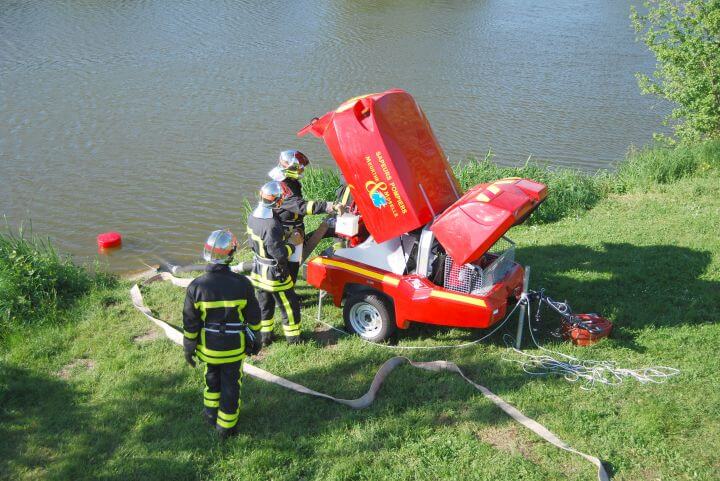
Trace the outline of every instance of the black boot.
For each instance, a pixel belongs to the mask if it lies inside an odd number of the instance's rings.
[[[215,426],[216,425],[217,415],[217,409],[209,408],[206,407],[202,412],[202,416],[205,422],[211,426]]]
[[[261,332],[260,335],[260,339],[262,347],[266,347],[273,343],[273,333],[271,332]]]
[[[286,336],[286,340],[289,345],[293,345],[300,344],[303,342],[302,338],[298,335],[294,336]]]
[[[216,431],[218,434],[220,441],[224,441],[231,437],[237,436],[238,432],[237,430],[237,426],[233,426],[232,428],[226,428],[216,425]]]

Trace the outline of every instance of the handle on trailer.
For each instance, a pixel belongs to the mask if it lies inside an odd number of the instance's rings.
[[[524,329],[526,315],[527,309],[521,307],[519,314],[515,348],[519,350],[521,346],[522,340],[522,336]],[[527,296],[529,292],[529,286],[530,266],[526,266],[524,274],[523,287],[521,302],[530,302]]]

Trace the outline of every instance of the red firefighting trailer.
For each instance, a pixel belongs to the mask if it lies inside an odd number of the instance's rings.
[[[338,220],[337,235],[348,237],[357,236],[356,226],[363,222],[370,235],[358,243],[355,237],[349,247],[315,257],[308,262],[307,279],[310,284],[329,293],[338,307],[342,305],[346,326],[367,340],[376,341],[386,339],[398,328],[405,329],[413,322],[471,328],[487,328],[504,318],[509,303],[521,294],[524,271],[514,260],[514,244],[504,235],[511,227],[524,221],[547,196],[546,185],[527,179],[509,178],[475,186],[461,197],[459,185],[423,112],[411,96],[403,90],[394,90],[353,98],[304,127],[297,135],[311,134],[323,139],[350,187],[360,219],[344,213]]]

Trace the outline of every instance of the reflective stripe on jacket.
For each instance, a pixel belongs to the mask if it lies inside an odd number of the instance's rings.
[[[326,213],[327,201],[313,200],[308,201],[303,198],[301,182],[295,179],[287,178],[281,183],[284,185],[286,193],[282,206],[274,210],[286,231],[298,228],[304,231],[304,215],[310,215]]]
[[[207,266],[205,274],[193,280],[187,289],[183,313],[183,323],[184,335],[189,339],[196,339],[198,343],[196,352],[199,359],[210,364],[221,364],[240,361],[245,357],[246,336],[242,326],[246,325],[255,332],[260,330],[260,310],[251,282],[244,276],[232,272],[228,266],[223,264],[216,264]]]
[[[284,230],[279,218],[274,214],[272,218],[264,219],[255,217],[251,214],[248,218],[247,225],[247,231],[251,247],[255,257],[250,278],[255,287],[268,291],[283,291],[293,287],[293,283],[288,266],[288,259],[294,251],[295,246],[286,242]]]

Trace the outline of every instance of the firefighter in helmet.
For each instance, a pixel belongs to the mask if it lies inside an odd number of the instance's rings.
[[[227,229],[212,232],[205,243],[203,257],[208,263],[205,274],[193,280],[188,287],[183,312],[184,343],[185,360],[195,368],[194,355],[205,364],[204,417],[207,422],[215,427],[222,440],[237,433],[237,425],[239,414],[239,399],[244,357],[259,352],[260,345],[257,333],[260,329],[260,309],[250,281],[244,276],[235,273],[230,270],[229,264],[237,248],[237,238]]]
[[[305,168],[309,163],[308,157],[298,150],[285,150],[280,153],[278,165],[269,172],[269,176],[274,180],[280,182],[284,189],[284,201],[281,206],[274,209],[287,235],[297,231],[305,240],[304,216],[326,213],[334,213],[339,208],[336,203],[319,200],[307,200],[303,198],[301,180]],[[296,282],[302,255],[302,242],[290,258],[289,263],[292,280]]]
[[[280,182],[272,181],[262,186],[258,205],[249,216],[247,222],[247,231],[254,256],[251,279],[257,290],[257,297],[260,305],[261,317],[260,337],[263,346],[271,343],[274,324],[274,313],[276,304],[280,309],[283,325],[283,330],[288,343],[300,343],[300,302],[294,290],[294,281],[290,273],[289,259],[303,241],[297,232],[287,237],[277,213],[284,202],[284,191]]]

